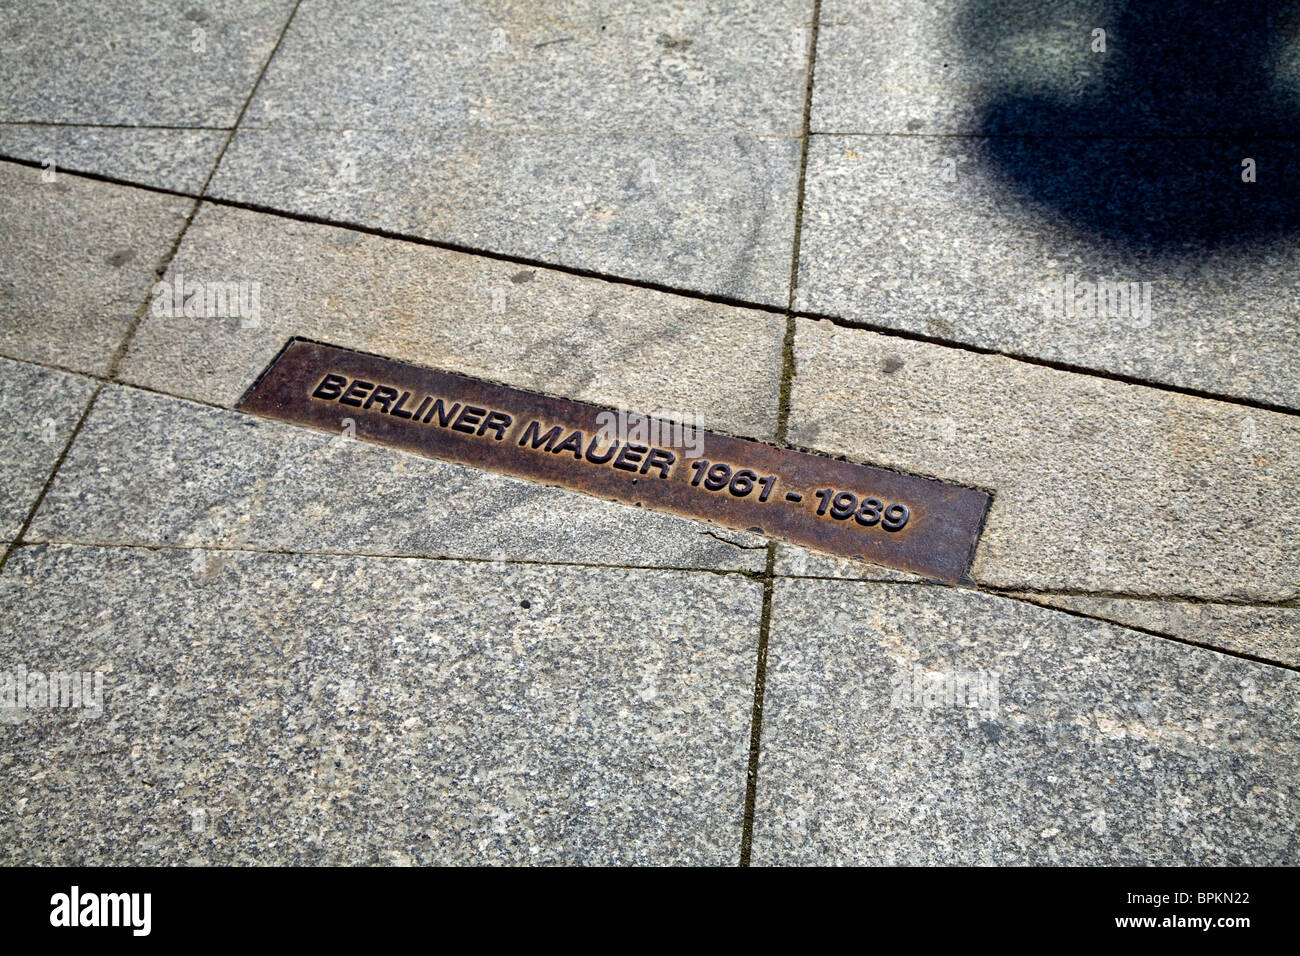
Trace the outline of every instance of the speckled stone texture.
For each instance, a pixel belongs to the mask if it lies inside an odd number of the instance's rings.
[[[1162,640],[1003,598],[923,585],[779,581],[774,595],[753,848],[755,864],[1295,864],[1300,847],[1294,807],[1300,794],[1300,680],[1296,673]],[[968,675],[964,691],[941,690],[940,675]],[[911,689],[919,667],[921,696]]]
[[[193,201],[56,173],[53,183],[42,181],[43,170],[0,162],[0,355],[95,374],[105,374],[137,311],[146,303],[159,265],[176,240],[193,205]]]
[[[1072,590],[1143,596],[1183,596],[1211,600],[1284,601],[1300,596],[1294,542],[1300,533],[1300,503],[1294,478],[1300,467],[1300,424],[1290,416],[1044,368],[998,356],[983,355],[804,320],[797,329],[790,437],[797,444],[992,489],[996,495],[974,560],[973,576],[980,584],[1013,589]]]
[[[1024,596],[1037,603],[1071,610],[1124,625],[1155,631],[1207,646],[1250,655],[1293,668],[1300,668],[1300,607],[1276,607],[1179,601],[1140,600],[1083,596],[1033,594]]]
[[[8,806],[0,819],[0,859],[9,864],[732,863],[739,850],[761,588],[738,575],[482,565],[268,555],[214,555],[197,568],[187,553],[42,546],[18,549],[0,577],[0,655],[34,670],[104,671],[103,716],[58,709],[10,714],[0,760]]]
[[[361,442],[318,432],[126,388],[107,387],[99,397],[29,531],[28,540],[177,547],[466,558],[634,566],[763,570],[766,543],[760,538]]]
[[[784,332],[782,317],[393,240],[241,210],[205,205],[196,217],[168,271],[168,279],[260,282],[258,324],[239,318],[202,319],[146,315],[121,366],[124,381],[223,405],[232,405],[294,334],[547,393],[648,412],[671,411],[667,418],[757,438],[770,438],[775,428]]]
[[[728,0],[724,3],[647,5],[630,0],[555,0],[543,6],[516,0],[420,0],[399,5],[377,2],[303,4],[245,117],[251,128],[492,129],[512,132],[591,131],[730,132],[797,136],[800,131],[813,0]]]
[[[185,126],[232,127],[293,8],[294,0],[205,0],[201,3],[178,3],[155,0],[125,6],[101,0],[26,0],[0,10],[0,73],[9,80],[0,90],[0,121],[141,126]]]
[[[131,182],[197,195],[201,190],[228,135],[226,131],[208,130],[86,127],[53,125],[0,124],[0,155],[46,164],[53,163],[56,170],[65,169],[104,175]]]
[[[1133,197],[1139,189],[1113,168],[1116,147],[1109,141],[977,140],[947,137],[817,136],[811,141],[802,227],[797,305],[804,310],[1140,379],[1291,408],[1300,408],[1300,341],[1295,332],[1300,302],[1295,276],[1300,275],[1300,204],[1287,191],[1288,170],[1300,169],[1300,146],[1276,140],[1259,152],[1224,141],[1206,146],[1168,141],[1131,146],[1150,154],[1124,158],[1135,167],[1158,169],[1173,156],[1195,167],[1195,213],[1161,194],[1141,203]],[[1026,197],[993,168],[1000,158],[1028,174],[1046,168],[1058,151],[1063,158],[1045,199]],[[1243,184],[1232,168],[1244,154],[1272,171],[1255,184]],[[1097,296],[1095,282],[1123,282],[1129,301]],[[1154,193],[1184,188],[1172,182],[1149,184]]]
[[[0,542],[13,540],[26,520],[74,429],[94,389],[94,382],[84,378],[26,364],[0,359]]]

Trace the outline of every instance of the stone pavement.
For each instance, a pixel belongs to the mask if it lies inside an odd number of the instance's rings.
[[[1047,863],[1294,864],[1300,856],[1300,137],[1300,21],[1278,2],[1245,28],[1210,0],[1190,2],[1178,25],[1136,3],[856,0],[649,4],[610,0],[377,3],[279,0],[71,2],[0,8],[0,681],[0,858],[4,863]],[[967,581],[955,587],[778,541],[241,413],[233,405],[293,335],[614,408],[693,414],[710,429],[991,489],[994,499]],[[230,283],[235,315],[158,308],[158,283]],[[49,706],[43,675],[85,674],[85,707]]]

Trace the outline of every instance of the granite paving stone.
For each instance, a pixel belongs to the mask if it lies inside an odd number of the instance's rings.
[[[336,436],[129,388],[109,387],[102,392],[29,529],[28,540],[173,547],[471,558],[497,562],[520,561],[763,571],[766,545],[760,538],[551,487],[412,455],[344,436],[343,428]]]
[[[1300,793],[1300,677],[1295,672],[1195,648],[1000,597],[927,585],[781,580],[775,584],[753,846],[755,864],[1294,865],[1300,845],[1294,808]]]
[[[95,127],[55,125],[0,124],[0,154],[53,166],[56,171],[63,169],[106,175],[129,182],[198,195],[201,190],[229,133],[218,130]]]
[[[90,180],[54,171],[54,182],[43,181],[44,170],[0,162],[0,318],[0,353],[10,357],[95,374],[104,374],[138,310],[147,303],[158,266],[177,239],[194,201]]]
[[[206,0],[201,4],[184,4],[154,0],[132,3],[129,8],[103,0],[28,0],[0,9],[0,72],[9,80],[0,90],[0,121],[137,126],[232,127],[294,7],[294,0]],[[102,154],[109,168],[95,171],[111,173],[117,164],[112,154]]]
[[[82,377],[32,365],[0,359],[0,540],[6,542],[14,540],[30,512],[66,445],[94,390],[95,382]]]
[[[1206,189],[1193,212],[1175,198],[1184,183],[1151,183],[1161,201],[1139,202],[1140,191],[1109,171],[1115,144],[1102,140],[977,140],[948,137],[816,136],[810,145],[799,264],[798,309],[1149,381],[1294,409],[1300,407],[1300,286],[1300,204],[1291,194],[1287,170],[1300,169],[1300,144],[1276,141],[1257,157],[1271,165],[1270,177],[1250,185],[1239,182],[1238,153],[1232,143],[1141,142],[1132,149],[1148,151],[1132,165],[1159,170],[1173,157],[1209,154],[1195,178]],[[1031,172],[1045,167],[1048,148],[1068,158],[1048,201],[1029,200],[988,167],[992,150],[1017,153],[1012,165]],[[1150,243],[1122,232],[1129,227],[1147,232]],[[1212,174],[1224,180],[1215,188],[1204,179]]]
[[[794,444],[991,489],[995,496],[974,562],[973,577],[979,584],[1018,590],[1054,590],[1213,600],[1284,601],[1300,596],[1294,542],[1300,530],[1300,505],[1294,477],[1300,467],[1300,425],[1296,417],[1153,389],[816,321],[801,321],[797,328],[789,433]]]
[[[244,119],[249,128],[492,130],[508,132],[724,132],[797,136],[801,128],[812,0],[735,0],[713,5],[682,3],[648,5],[628,0],[554,0],[544,5],[512,0],[422,0],[401,4],[339,1],[304,5],[297,14]]]
[[[1127,626],[1144,628],[1216,648],[1247,654],[1293,668],[1300,668],[1300,608],[1207,603],[1203,602],[1142,600],[1071,595],[1027,594],[1026,598],[1035,602],[1087,614]]]
[[[800,154],[799,139],[744,135],[498,133],[473,131],[249,130],[238,131],[208,189],[212,196],[533,260],[781,307],[787,302]]]
[[[249,301],[257,282],[257,309],[242,317],[174,317],[151,305],[121,366],[123,381],[216,404],[232,405],[294,334],[533,390],[637,410],[749,437],[769,438],[774,430],[782,362],[783,317],[731,307],[254,212],[204,204],[165,276],[166,282],[248,282]]]
[[[19,548],[0,576],[0,654],[33,672],[102,672],[100,707],[10,710],[0,732],[7,739],[0,762],[9,801],[0,821],[0,856],[6,863],[131,864],[733,863],[740,846],[761,586],[739,575],[418,561],[244,554],[215,555],[199,565],[180,552],[40,546]]]

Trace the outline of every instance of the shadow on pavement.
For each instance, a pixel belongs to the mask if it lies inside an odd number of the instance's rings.
[[[1060,77],[1070,92],[1052,94],[1015,90],[1014,63],[1001,81],[988,84],[980,125],[984,165],[1014,192],[1056,213],[1085,232],[1138,252],[1166,254],[1274,239],[1297,230],[1300,220],[1300,94],[1282,81],[1286,44],[1300,42],[1300,4],[1282,0],[1182,0],[1175,4],[1120,0],[1097,26],[1106,29],[1104,54],[1091,49],[1092,24],[1078,24],[1079,41],[1103,58],[1082,84],[1077,75]],[[1024,30],[1027,18],[1038,18],[1044,31],[1059,30],[1066,7],[1001,0],[973,0],[962,12],[957,30],[967,55],[977,61],[990,55],[1010,30]],[[1254,161],[1254,182],[1243,182],[1246,158]]]

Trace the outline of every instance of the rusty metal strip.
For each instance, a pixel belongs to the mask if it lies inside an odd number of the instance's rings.
[[[343,419],[353,419],[357,439],[576,490],[631,505],[639,505],[949,582],[965,581],[991,497],[987,491],[887,469],[863,465],[653,419],[620,430],[616,411],[586,403],[546,396],[462,375],[296,338],[292,339],[236,406],[246,412],[339,433]]]

